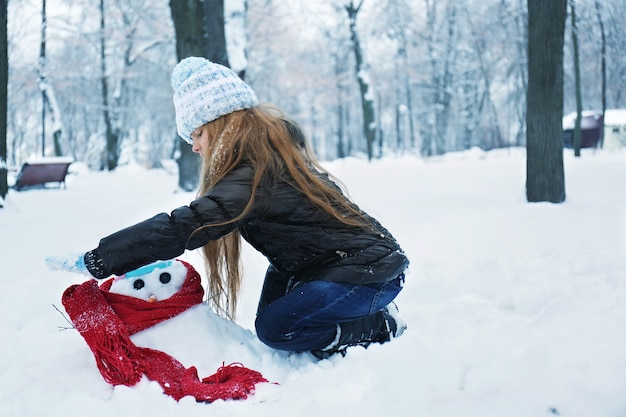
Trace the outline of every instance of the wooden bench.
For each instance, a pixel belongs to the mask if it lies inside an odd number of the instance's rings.
[[[44,158],[24,163],[16,178],[14,187],[18,192],[27,187],[44,186],[49,183],[58,183],[58,187],[66,187],[65,180],[69,167],[72,162],[71,159],[56,157],[58,158]]]

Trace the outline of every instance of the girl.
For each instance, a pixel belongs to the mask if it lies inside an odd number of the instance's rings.
[[[239,263],[241,237],[267,257],[269,263],[258,307],[255,325],[259,339],[272,348],[298,352],[309,351],[321,359],[336,353],[344,355],[347,347],[385,342],[401,334],[406,326],[397,316],[397,309],[392,302],[401,290],[408,261],[395,239],[381,224],[349,201],[314,159],[299,128],[273,108],[260,105],[252,89],[229,69],[202,58],[192,57],[181,61],[171,73],[178,134],[202,157],[199,196],[188,205],[160,214],[101,239],[97,248],[77,257],[49,258],[50,268],[87,272],[99,279],[122,274],[156,261],[177,257],[187,250],[203,248],[209,279],[208,298],[218,312],[233,319],[235,313],[241,281]]]

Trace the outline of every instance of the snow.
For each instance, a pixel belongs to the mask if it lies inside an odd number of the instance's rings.
[[[67,163],[71,163],[74,161],[73,158],[64,156],[57,157],[55,156],[30,156],[26,161],[26,163],[31,164],[46,164]]]
[[[602,116],[602,112],[598,110],[586,110],[581,113],[581,129],[587,129],[596,128],[597,120]],[[575,128],[575,124],[577,113],[575,112],[571,112],[563,117],[563,121],[562,125],[564,130],[572,130]]]
[[[124,165],[114,172],[90,172],[78,163],[72,165],[65,189],[38,189],[9,193],[0,212],[0,240],[4,289],[0,293],[0,371],[0,416],[73,416],[109,417],[113,415],[257,416],[294,415],[308,417],[349,415],[360,416],[580,416],[620,417],[626,415],[626,283],[626,150],[604,151],[583,150],[581,159],[565,152],[566,202],[560,205],[525,202],[525,156],[523,148],[488,152],[474,150],[427,160],[407,156],[371,161],[348,159],[325,164],[348,188],[355,201],[382,221],[400,241],[412,261],[405,289],[396,301],[409,330],[389,344],[351,349],[346,357],[317,362],[309,355],[289,355],[268,349],[255,338],[253,320],[266,261],[247,246],[245,250],[245,285],[237,325],[216,316],[204,304],[132,337],[135,344],[165,351],[189,367],[197,365],[200,377],[212,375],[222,363],[240,362],[278,384],[260,384],[248,400],[199,403],[188,397],[178,402],[163,393],[159,385],[144,378],[136,387],[110,386],[100,376],[88,346],[75,330],[58,330],[69,325],[59,311],[63,289],[87,279],[78,274],[46,270],[44,257],[93,249],[100,237],[162,211],[168,211],[193,199],[193,194],[175,192],[177,179],[171,172]],[[198,253],[192,252],[180,257],[205,274]]]
[[[626,126],[626,109],[607,109],[605,112],[605,118],[604,122],[605,126]]]
[[[246,46],[245,13],[246,6],[243,0],[229,0],[224,3],[225,29],[225,33],[227,54],[229,61],[230,68],[237,74],[247,69]]]
[[[606,109],[604,123],[605,126],[622,126],[626,125],[626,109]],[[586,110],[581,112],[583,128],[594,128],[596,124],[591,122],[591,118],[597,120],[602,114],[602,110]],[[562,125],[564,130],[572,130],[575,126],[575,121],[577,116],[577,112],[571,112],[564,116]],[[588,127],[584,125],[588,123]],[[586,118],[590,120],[585,120]]]

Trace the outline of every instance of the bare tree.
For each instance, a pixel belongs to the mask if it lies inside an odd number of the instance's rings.
[[[117,167],[120,154],[120,138],[119,131],[115,128],[113,110],[110,105],[109,92],[109,79],[107,71],[106,50],[105,13],[104,0],[100,0],[100,67],[101,71],[100,75],[102,100],[103,116],[105,127],[106,149],[106,165],[108,170],[111,171]]]
[[[347,134],[347,126],[348,112],[346,100],[349,88],[344,75],[348,66],[347,57],[343,52],[343,46],[337,39],[333,44],[334,48],[332,49],[330,54],[333,62],[333,70],[335,82],[334,86],[336,95],[336,134],[336,154],[338,158],[343,158],[350,154],[351,143]],[[327,31],[327,37],[330,38],[333,36],[331,31]]]
[[[563,114],[563,53],[565,22],[567,15],[567,0],[528,0],[528,81],[527,104],[527,162],[526,193],[528,202],[546,202],[559,203],[565,201],[565,184],[563,164],[562,118]]]
[[[606,89],[607,78],[606,57],[606,37],[603,18],[602,18],[600,2],[595,0],[595,8],[601,35],[601,78],[602,76],[601,85],[601,94],[602,118],[603,122],[600,127],[601,128],[600,141],[600,146],[602,146],[604,141],[604,123],[607,104]]]
[[[421,155],[426,156],[444,154],[447,150],[446,144],[448,132],[449,118],[454,97],[452,93],[455,74],[456,59],[458,55],[456,22],[457,7],[455,2],[448,2],[443,5],[445,12],[441,22],[438,18],[439,6],[438,2],[434,0],[425,0],[426,10],[426,32],[425,39],[430,67],[430,78],[429,85],[425,86],[424,100],[428,109],[422,128],[423,141],[421,147]]]
[[[301,124],[321,158],[328,159],[366,152],[365,128],[373,127],[373,155],[379,144],[394,151],[421,152],[425,156],[477,146],[484,148],[526,144],[527,41],[527,0],[393,0],[373,2],[353,0],[361,61],[367,72],[357,70],[346,5],[352,0],[325,2],[280,2],[276,0],[248,0],[245,12],[249,61],[224,50],[220,32],[211,33],[207,26],[232,28],[228,22],[229,1],[224,14],[213,1],[110,0],[105,2],[106,68],[111,131],[118,135],[119,164],[130,158],[154,168],[165,158],[177,158],[184,178],[189,154],[189,181],[197,182],[197,157],[172,134],[174,122],[169,76],[176,57],[172,7],[182,8],[197,2],[196,12],[182,18],[183,31],[189,32],[197,26],[200,49],[185,54],[202,55],[221,63],[228,61],[238,73],[245,67],[245,75],[263,102],[274,102]],[[58,1],[69,13],[48,13],[45,75],[57,98],[62,126],[61,147],[93,168],[106,169],[106,143],[100,60],[99,1]],[[576,2],[582,96],[586,108],[621,108],[626,106],[626,65],[623,59],[626,11],[621,0],[584,0]],[[33,38],[32,22],[37,22],[42,2],[35,8],[8,1],[10,71],[7,112],[7,161],[15,165],[41,150],[40,135],[32,130],[41,128],[41,98],[36,45],[24,40]],[[564,110],[569,112],[576,108],[572,41],[564,44]],[[367,99],[371,101],[372,124],[363,123],[364,110],[358,75],[369,81]],[[52,153],[53,110],[51,103],[46,105],[47,152]],[[223,55],[212,55],[212,47],[219,47]],[[179,36],[178,43],[191,43]]]
[[[513,91],[514,98],[513,103],[522,101],[528,88],[527,63],[528,25],[527,10],[525,14],[520,11],[514,14],[515,27],[517,33],[515,47],[518,59],[513,72],[518,80],[518,87]],[[519,125],[518,132],[516,136],[515,145],[522,146],[525,135],[525,128],[527,105],[521,105],[517,113]],[[522,4],[524,0],[517,0],[518,4],[517,10],[523,9]]]
[[[224,0],[204,0],[205,29],[206,37],[211,40],[208,43],[207,58],[212,61],[230,68],[228,53],[226,46],[225,24],[224,13]],[[245,68],[241,70],[239,75],[243,77],[245,74]]]
[[[48,23],[47,19],[46,0],[42,0],[41,25],[41,35],[38,72],[39,70],[39,87],[41,91],[42,98],[41,121],[42,132],[41,133],[41,152],[44,157],[46,153],[46,110],[50,109],[52,120],[52,126],[54,153],[57,156],[62,155],[61,142],[62,128],[60,112],[54,89],[49,78],[46,67],[46,36]]]
[[[367,72],[366,64],[364,60],[358,32],[356,28],[356,20],[364,0],[360,0],[359,4],[355,6],[353,1],[346,5],[345,8],[348,14],[349,20],[350,33],[352,42],[352,48],[355,56],[356,68],[356,77],[359,85],[362,108],[363,122],[363,133],[366,138],[368,159],[372,159],[377,126],[376,127],[374,98],[370,81]]]
[[[7,144],[7,112],[8,62],[8,41],[7,20],[8,0],[0,0],[0,208],[2,208],[2,201],[8,193],[8,181]]]
[[[395,93],[397,102],[396,107],[396,140],[398,149],[402,152],[415,146],[416,142],[413,113],[414,113],[410,74],[408,51],[409,44],[408,35],[410,17],[407,12],[408,7],[404,2],[396,1],[392,1],[392,12],[396,24],[393,30],[393,35],[397,42],[397,59],[394,61],[396,74],[396,89]]]
[[[490,39],[480,35],[484,30],[493,27],[493,22],[488,28],[484,28],[484,23],[477,24],[474,16],[465,5],[462,9],[464,15],[461,19],[466,22],[463,29],[469,32],[469,36],[463,35],[470,46],[471,56],[463,58],[469,48],[462,48],[459,52],[460,57],[459,69],[460,77],[467,77],[464,81],[455,83],[462,92],[468,89],[476,96],[471,100],[467,100],[462,112],[464,128],[466,132],[463,149],[468,149],[472,146],[478,145],[483,149],[499,148],[507,145],[501,131],[499,110],[494,100],[492,92],[496,69],[501,65],[502,57],[498,54],[492,54],[486,49],[490,47],[489,41],[498,36],[494,34]],[[475,136],[477,129],[481,134]],[[501,41],[498,38],[495,42]]]
[[[208,36],[206,36],[203,1],[199,0],[170,0],[170,8],[176,34],[176,51],[177,59],[181,60],[189,56],[206,56],[208,49]],[[179,171],[179,187],[184,190],[191,191],[195,189],[198,183],[197,171],[200,161],[198,156],[192,152],[191,147],[182,141],[176,135],[176,140],[179,145],[179,155],[177,160]]]
[[[223,0],[170,0],[170,7],[176,34],[176,50],[178,61],[190,56],[200,56],[229,67],[226,45],[224,22],[224,7]],[[179,185],[182,189],[190,191],[196,188],[198,182],[197,173],[199,158],[192,151],[190,146],[179,140],[180,155],[178,159],[179,173]]]
[[[581,125],[583,106],[582,99],[581,82],[579,50],[578,26],[576,10],[575,0],[569,0],[570,4],[571,24],[571,29],[573,53],[573,59],[575,83],[576,111],[576,115],[574,132],[573,143],[574,153],[576,157],[580,157],[581,153]]]

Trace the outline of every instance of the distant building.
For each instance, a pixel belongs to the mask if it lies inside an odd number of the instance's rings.
[[[601,144],[601,138],[602,132],[601,128],[602,124],[602,112],[595,110],[582,111],[581,126],[581,148],[590,148],[599,147]],[[563,117],[563,131],[562,135],[565,148],[574,148],[574,132],[577,112],[572,112]]]
[[[582,112],[581,127],[581,148],[603,147],[608,149],[622,147],[626,147],[626,109],[608,109],[605,111],[604,126],[604,139],[602,139],[602,112],[599,110],[588,110]],[[563,139],[565,148],[573,148],[573,141],[576,116],[576,112],[572,112],[563,117]]]
[[[626,147],[626,109],[608,109],[605,111],[604,130],[604,138],[603,147],[608,149],[622,147]]]

